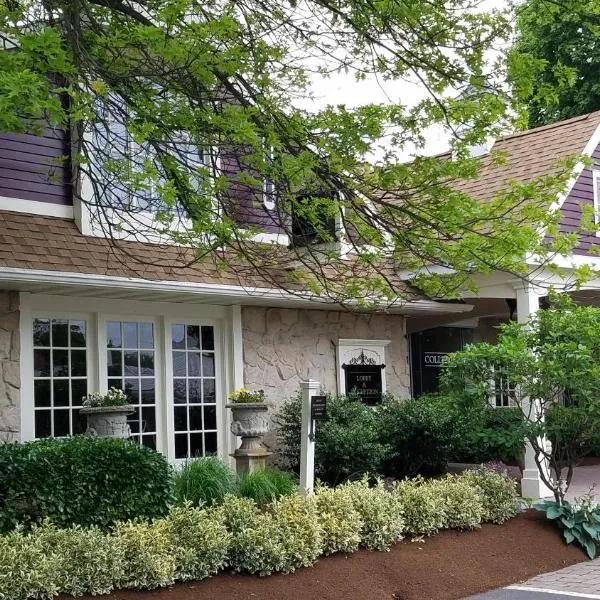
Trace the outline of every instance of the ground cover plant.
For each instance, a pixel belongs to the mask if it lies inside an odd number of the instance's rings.
[[[402,482],[392,491],[385,490],[380,482],[371,487],[367,480],[351,482],[334,488],[321,486],[308,498],[295,493],[260,506],[252,499],[227,494],[221,503],[204,508],[186,504],[174,507],[168,515],[149,522],[128,520],[106,531],[96,527],[60,528],[47,521],[28,530],[19,527],[0,537],[0,597],[4,600],[26,600],[31,597],[50,598],[61,592],[77,595],[87,593],[102,594],[118,588],[147,589],[167,586],[177,581],[206,578],[229,566],[238,571],[264,575],[277,572],[285,573],[314,563],[319,556],[340,552],[351,552],[361,547],[385,550],[405,536],[417,538],[448,527],[469,528],[515,515],[519,506],[514,482],[487,470],[439,479]],[[419,506],[437,501],[436,513],[430,505],[424,517],[418,517]],[[431,516],[438,515],[432,527]]]
[[[174,490],[175,498],[178,504],[188,502],[195,505],[220,503],[227,494],[235,493],[237,486],[237,480],[236,473],[227,465],[216,456],[208,456],[197,459],[188,460],[176,472],[174,478]]]
[[[246,474],[239,479],[239,494],[244,497],[250,498],[254,500],[258,503],[265,503],[278,498],[292,494],[297,488],[297,484],[291,474],[268,466],[267,468]]]

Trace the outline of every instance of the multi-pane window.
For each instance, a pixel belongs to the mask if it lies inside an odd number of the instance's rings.
[[[495,407],[507,407],[515,405],[515,385],[510,381],[506,372],[502,369],[496,369],[494,375]]]
[[[83,433],[85,429],[85,418],[79,414],[83,398],[87,393],[87,339],[86,322],[82,320],[56,319],[46,319],[38,318],[33,321],[34,402],[35,437],[40,438],[52,436],[57,437]]]
[[[184,324],[174,324],[171,329],[172,345],[175,458],[180,459],[217,452],[217,419],[214,334],[213,327]]]
[[[135,410],[128,420],[132,431],[132,437],[143,445],[156,448],[156,396],[155,341],[154,323],[150,322],[109,321],[106,323],[107,363],[108,388],[113,387],[123,390],[127,396],[129,403],[135,406]]]

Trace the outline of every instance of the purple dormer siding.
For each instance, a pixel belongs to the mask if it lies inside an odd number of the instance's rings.
[[[31,200],[61,205],[72,205],[71,172],[69,157],[69,136],[65,131],[56,129],[46,129],[42,135],[0,133],[0,196],[18,199]]]

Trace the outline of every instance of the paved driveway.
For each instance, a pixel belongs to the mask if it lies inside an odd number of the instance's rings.
[[[595,560],[583,562],[554,572],[538,576],[522,584],[513,586],[472,597],[468,600],[573,600],[579,598],[595,599],[600,600],[600,558]]]

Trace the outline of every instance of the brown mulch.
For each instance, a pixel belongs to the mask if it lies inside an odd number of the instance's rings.
[[[337,555],[319,560],[313,567],[300,570],[292,574],[263,577],[224,573],[205,581],[178,585],[170,589],[147,592],[118,591],[109,596],[108,600],[391,600],[452,600],[526,580],[536,575],[586,560],[585,554],[577,547],[564,544],[560,532],[541,513],[530,511],[500,525],[485,525],[479,530],[468,532],[446,531],[420,542],[404,541],[387,552],[360,551],[348,556]]]

